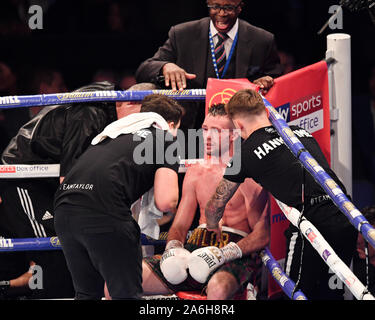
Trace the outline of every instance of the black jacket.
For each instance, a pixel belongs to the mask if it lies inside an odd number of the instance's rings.
[[[10,142],[3,153],[1,159],[3,164],[60,164],[60,176],[65,176],[74,163],[90,144],[92,139],[106,127],[110,123],[117,120],[117,116],[115,102],[88,102],[73,104],[48,106],[43,108],[38,114],[21,128],[18,133]],[[79,88],[75,92],[93,91],[114,90],[114,85],[108,82],[98,82]]]

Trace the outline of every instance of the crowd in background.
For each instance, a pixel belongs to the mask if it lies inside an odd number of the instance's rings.
[[[28,93],[27,77],[37,65],[62,70],[68,89],[72,90],[87,83],[98,69],[114,69],[121,72],[125,71],[134,72],[141,62],[150,57],[166,39],[166,35],[171,26],[183,22],[198,19],[207,15],[206,1],[198,1],[166,0],[159,2],[148,0],[138,3],[130,1],[106,0],[79,1],[65,0],[6,0],[0,2],[0,32],[1,44],[0,61],[5,61],[19,74],[23,92]],[[283,1],[271,0],[264,2],[247,1],[240,18],[274,33],[279,50],[293,55],[296,66],[305,66],[324,58],[326,46],[326,35],[335,32],[346,32],[352,34],[353,60],[353,78],[359,80],[367,76],[366,72],[374,56],[373,44],[368,41],[375,31],[367,12],[354,13],[344,10],[344,22],[342,31],[328,28],[320,35],[318,32],[330,16],[328,8],[339,1],[317,1],[289,0]],[[32,4],[39,4],[43,10],[43,28],[32,30],[28,25],[31,15],[27,11]],[[355,89],[363,93],[364,87],[357,81],[353,81]]]

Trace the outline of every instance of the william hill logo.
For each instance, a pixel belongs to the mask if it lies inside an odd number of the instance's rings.
[[[237,90],[229,88],[224,89],[224,90],[213,95],[210,100],[208,105],[211,106],[214,104],[218,104],[222,103],[225,104],[229,102],[229,101],[237,91]]]
[[[16,166],[8,165],[4,165],[0,166],[0,173],[16,173]]]

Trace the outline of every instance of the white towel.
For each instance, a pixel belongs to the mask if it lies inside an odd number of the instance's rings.
[[[160,227],[158,223],[157,224],[157,219],[163,217],[163,213],[156,208],[154,201],[153,192],[153,187],[151,190],[145,193],[142,197],[132,204],[131,209],[133,218],[136,220],[140,227],[142,233],[155,239],[158,239],[160,234]],[[142,245],[142,254],[144,258],[149,257],[154,255],[154,245]]]
[[[169,130],[169,126],[165,119],[160,115],[156,113],[152,112],[143,112],[141,113],[135,113],[113,122],[110,124],[100,133],[92,140],[91,144],[95,145],[99,143],[108,137],[114,139],[122,134],[127,134],[134,133],[142,129],[151,127],[152,125],[160,129],[165,130]]]
[[[156,207],[154,199],[154,188],[152,188],[144,194],[140,200],[139,212],[138,217],[138,223],[140,227],[142,233],[154,239],[158,239],[160,232],[160,227],[157,220],[163,217],[163,213]]]

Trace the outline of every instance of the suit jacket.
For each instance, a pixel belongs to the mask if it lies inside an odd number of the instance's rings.
[[[193,73],[197,75],[196,79],[192,80],[188,80],[188,88],[205,88],[207,81],[207,63],[212,63],[211,57],[208,60],[209,48],[209,30],[210,18],[207,17],[199,20],[183,23],[172,27],[169,32],[169,38],[159,49],[152,58],[148,59],[141,64],[136,73],[136,78],[138,82],[154,82],[159,75],[163,65],[169,62],[173,62],[189,73]],[[281,75],[281,67],[273,34],[260,28],[254,26],[239,18],[238,39],[235,60],[235,78],[247,78],[252,81],[262,76],[268,75],[275,77]]]

